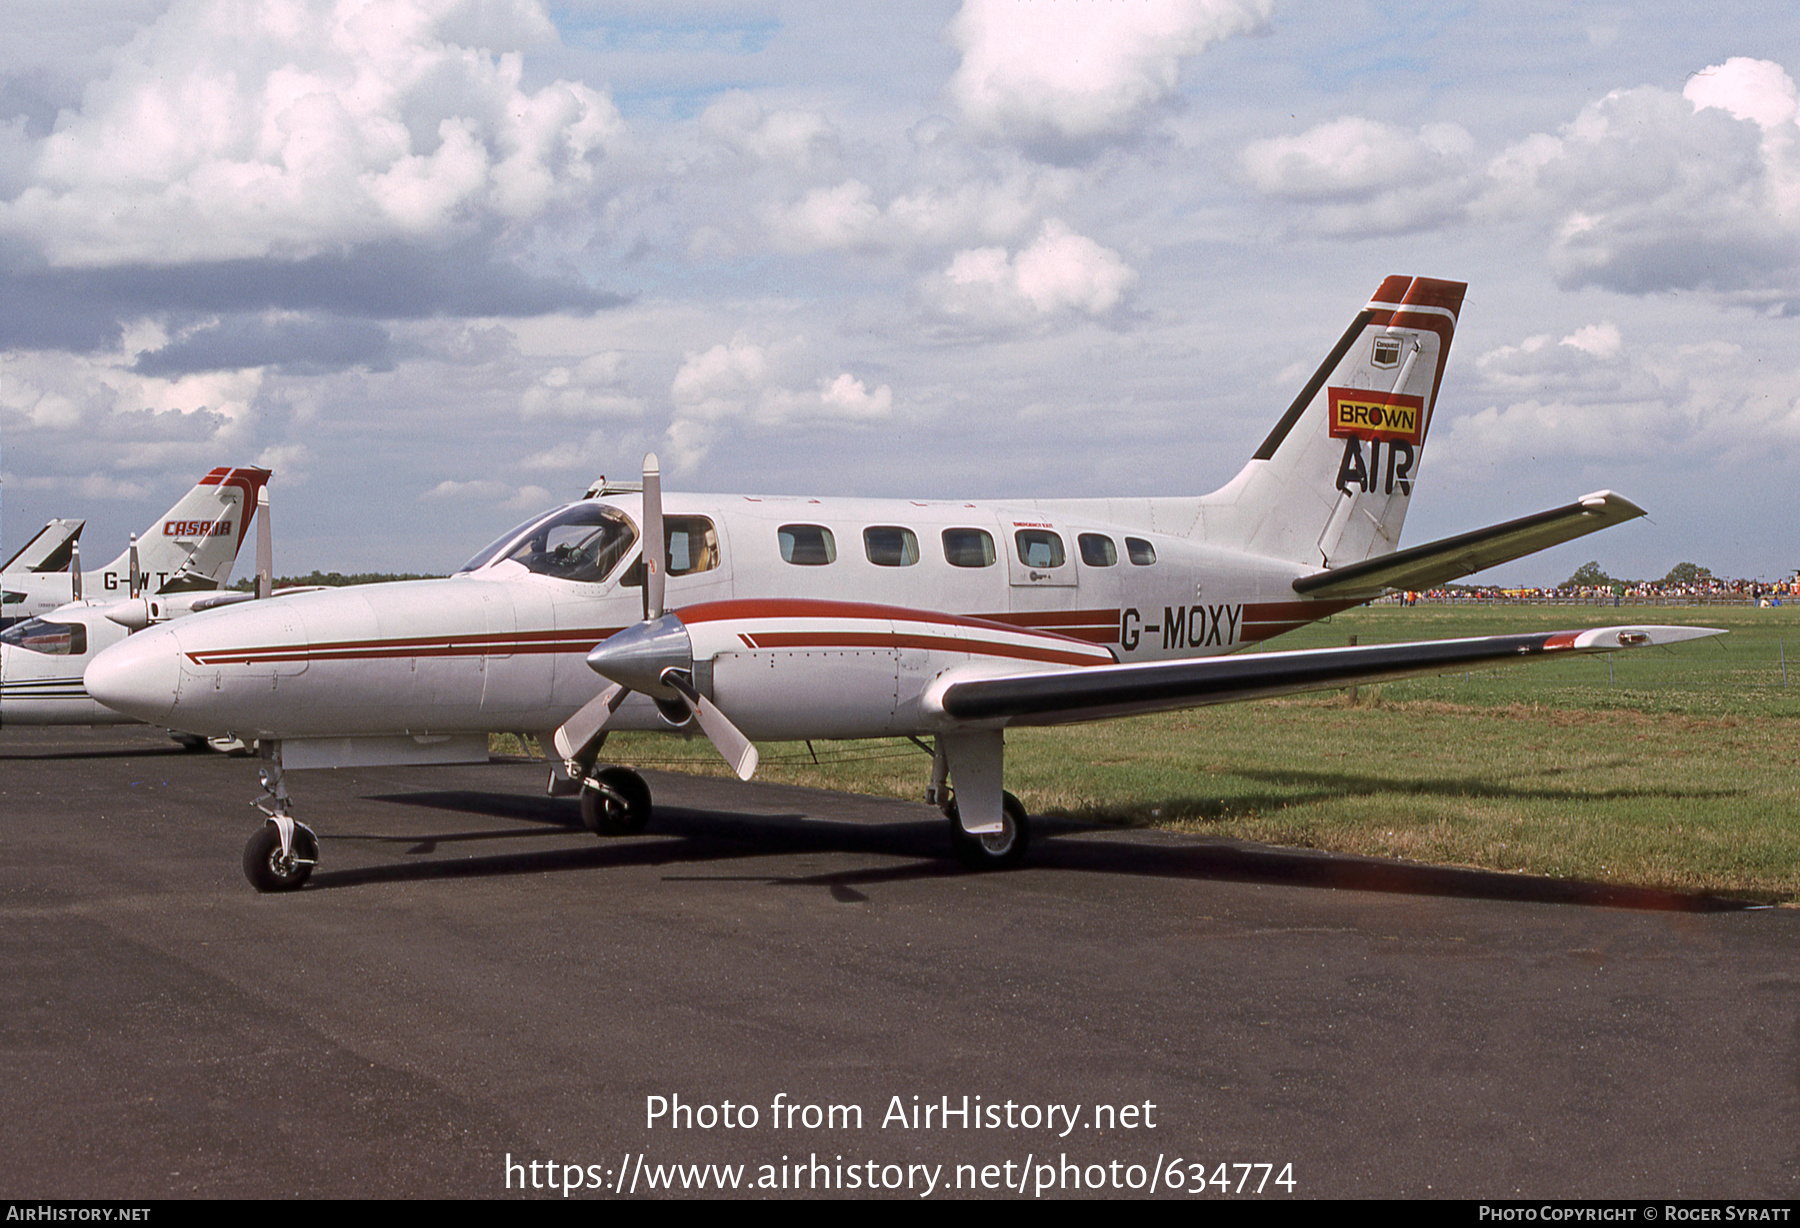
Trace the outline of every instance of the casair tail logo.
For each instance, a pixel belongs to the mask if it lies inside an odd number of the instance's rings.
[[[1337,388],[1329,388],[1330,408],[1330,437],[1414,444],[1421,444],[1424,431],[1424,398],[1404,394]]]
[[[165,522],[163,529],[165,536],[180,538],[196,538],[212,536],[229,536],[232,532],[232,521],[223,519],[214,521],[204,520],[173,520]]]

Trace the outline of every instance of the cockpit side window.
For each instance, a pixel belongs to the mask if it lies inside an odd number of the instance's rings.
[[[518,562],[534,573],[579,582],[596,583],[606,578],[637,540],[637,531],[629,519],[617,509],[606,504],[590,501],[570,506],[539,522],[503,557]]]
[[[699,516],[665,516],[664,523],[667,565],[666,576],[673,577],[713,570],[721,566],[717,531],[711,519]],[[643,565],[641,554],[622,577],[620,582],[623,587],[641,587],[643,580]]]
[[[54,623],[39,619],[31,619],[17,623],[0,633],[0,642],[30,651],[59,656],[81,656],[87,653],[87,627],[80,623]]]

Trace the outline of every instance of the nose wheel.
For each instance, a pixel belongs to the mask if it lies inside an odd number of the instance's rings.
[[[262,750],[270,765],[259,772],[266,800],[259,799],[253,803],[268,819],[250,838],[245,845],[242,864],[247,878],[256,890],[265,894],[297,890],[305,883],[319,859],[319,845],[316,833],[291,817],[291,799],[284,785],[279,741],[271,741]]]
[[[597,835],[606,836],[634,834],[644,830],[652,816],[651,792],[646,782],[636,773],[626,768],[613,766],[601,769],[585,780],[579,797],[583,824]]]
[[[316,835],[303,825],[288,819],[289,838],[284,842],[280,825],[272,820],[256,831],[246,844],[243,854],[243,867],[248,880],[259,892],[272,893],[297,890],[305,883],[317,863],[319,851]]]

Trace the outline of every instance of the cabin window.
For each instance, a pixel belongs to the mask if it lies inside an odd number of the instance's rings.
[[[717,569],[721,563],[716,528],[709,518],[697,516],[664,516],[666,577],[675,577]],[[643,563],[641,554],[619,581],[622,587],[641,587],[643,583]]]
[[[988,532],[975,528],[951,528],[943,531],[942,538],[946,561],[953,566],[967,568],[980,568],[994,565],[997,559],[994,541]]]
[[[781,555],[785,561],[795,565],[818,566],[832,564],[837,557],[834,536],[827,527],[815,525],[791,524],[781,526],[778,531]]]
[[[1015,539],[1019,561],[1027,567],[1053,569],[1065,565],[1066,557],[1063,541],[1059,535],[1047,530],[1023,529],[1016,532]]]
[[[1126,537],[1126,543],[1129,560],[1134,565],[1150,565],[1156,563],[1156,555],[1153,545],[1142,538]]]
[[[1078,540],[1081,559],[1084,564],[1091,567],[1111,567],[1116,565],[1118,561],[1116,545],[1110,537],[1102,534],[1080,534]]]
[[[16,623],[0,634],[0,642],[30,651],[59,656],[84,656],[87,652],[87,627],[79,623],[70,624],[54,623],[39,619],[30,619]]]
[[[863,535],[866,556],[871,563],[885,567],[902,567],[915,565],[919,559],[919,548],[916,535],[908,528],[896,526],[877,526],[864,529]]]

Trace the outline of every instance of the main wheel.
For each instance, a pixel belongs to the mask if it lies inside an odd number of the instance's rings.
[[[1003,794],[1002,831],[974,836],[963,829],[954,798],[946,805],[945,812],[950,821],[953,847],[959,860],[970,869],[982,870],[1010,868],[1020,863],[1028,848],[1030,832],[1029,819],[1021,802],[1009,792]]]
[[[259,892],[270,893],[298,890],[308,878],[318,857],[317,838],[305,826],[295,825],[291,854],[283,858],[279,831],[272,821],[258,829],[245,845],[243,856],[243,867],[248,880]]]
[[[591,832],[602,836],[634,834],[644,830],[652,816],[651,792],[647,784],[637,773],[623,767],[608,767],[597,772],[594,778],[603,788],[583,787],[580,797],[582,820]]]

